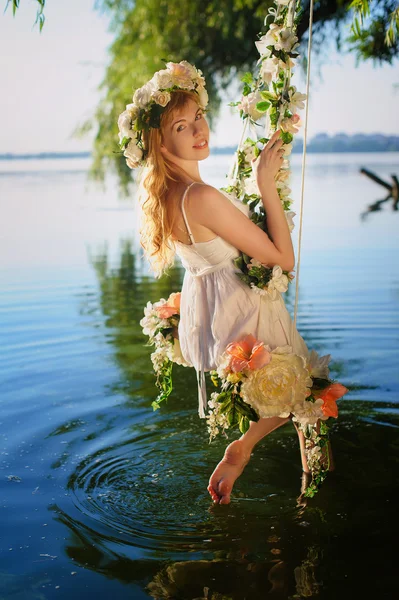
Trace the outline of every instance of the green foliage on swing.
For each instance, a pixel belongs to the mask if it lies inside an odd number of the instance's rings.
[[[156,384],[160,391],[156,399],[152,403],[151,405],[154,411],[159,409],[161,403],[167,400],[173,389],[172,378],[173,362],[167,358],[162,365],[162,369],[156,380]]]

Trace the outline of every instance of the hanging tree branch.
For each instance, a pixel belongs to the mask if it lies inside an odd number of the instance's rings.
[[[44,9],[46,0],[36,0],[39,5],[37,11],[36,21],[35,21],[34,25],[39,24],[39,29],[41,33],[45,20]],[[11,3],[13,15],[14,17],[18,8],[19,8],[20,0],[7,0],[7,4],[6,4],[4,12],[5,12]]]

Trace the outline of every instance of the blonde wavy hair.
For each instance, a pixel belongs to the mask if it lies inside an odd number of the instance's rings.
[[[171,93],[171,99],[161,116],[160,128],[152,128],[148,131],[143,131],[143,145],[148,152],[146,160],[146,164],[141,173],[138,196],[140,207],[140,244],[155,276],[159,278],[174,264],[175,252],[172,237],[173,227],[179,211],[179,198],[174,201],[168,201],[168,195],[175,185],[183,181],[187,176],[183,169],[166,158],[160,151],[160,146],[163,141],[163,131],[173,118],[175,112],[184,108],[190,99],[194,100],[199,106],[199,97],[195,92],[187,90],[176,90]]]

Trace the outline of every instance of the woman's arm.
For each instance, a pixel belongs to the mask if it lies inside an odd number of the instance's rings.
[[[267,217],[266,216],[267,228],[272,241],[283,257],[285,262],[289,265],[285,269],[291,271],[295,265],[295,257],[292,240],[287,221],[277,190],[274,179],[268,183],[263,183],[259,189]]]
[[[272,239],[259,227],[246,216],[221,193],[211,186],[205,185],[193,186],[188,194],[186,208],[197,223],[209,229],[239,250],[248,255],[271,267],[277,264],[284,270],[290,271],[294,266],[294,254],[288,224],[277,191],[274,177],[282,162],[281,142],[276,143],[277,137],[277,131],[262,151],[255,166],[258,180],[258,185],[267,215],[267,223]]]
[[[288,226],[281,203],[276,190],[269,189],[262,191],[262,198],[266,206],[268,217],[268,225],[271,234],[277,238],[277,244],[273,243],[267,234],[247,217],[220,192],[211,186],[207,185],[200,185],[190,189],[187,205],[187,210],[194,221],[212,231],[234,247],[248,255],[271,267],[279,264],[283,270],[290,271],[294,266],[291,238]],[[286,231],[281,233],[275,230],[286,227]],[[286,233],[289,237],[288,243],[284,236]]]
[[[260,192],[266,215],[267,229],[274,244],[284,257],[291,265],[287,270],[293,269],[295,264],[295,258],[290,231],[278,193],[275,180],[275,176],[279,170],[284,159],[284,152],[282,140],[280,136],[281,130],[277,130],[266,145],[257,159],[252,162],[252,167],[256,177],[258,187]]]

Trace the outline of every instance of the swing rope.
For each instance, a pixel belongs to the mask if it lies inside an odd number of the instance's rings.
[[[313,0],[310,0],[309,29],[308,27],[309,35],[308,43],[307,64],[306,89],[306,99],[305,118],[303,143],[302,166],[301,182],[300,205],[300,215],[297,258],[297,269],[296,276],[295,297],[294,314],[293,327],[296,328],[299,288],[299,278],[301,255],[301,243],[302,239],[303,217],[304,193],[306,158],[307,134],[308,120],[309,98],[310,80],[311,52],[313,17]]]

